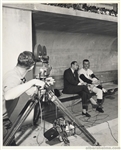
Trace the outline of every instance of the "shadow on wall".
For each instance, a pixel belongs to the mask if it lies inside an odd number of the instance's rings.
[[[110,46],[109,59],[107,59],[107,64],[110,64],[112,67],[112,71],[114,67],[114,65],[116,69],[114,70],[118,70],[118,44],[117,37],[111,44]]]
[[[118,44],[117,37],[112,43],[110,47],[111,47],[110,50],[110,55],[113,55],[111,56],[116,55],[117,57],[118,53]]]

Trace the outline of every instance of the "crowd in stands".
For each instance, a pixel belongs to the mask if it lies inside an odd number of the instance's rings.
[[[118,12],[116,10],[112,9],[108,9],[104,7],[92,6],[90,6],[85,3],[82,4],[78,3],[77,4],[71,3],[67,3],[69,4],[65,3],[61,4],[63,3],[45,3],[48,5],[60,7],[67,8],[71,8],[75,10],[86,11],[96,13],[105,15],[109,15],[117,17],[118,16]]]

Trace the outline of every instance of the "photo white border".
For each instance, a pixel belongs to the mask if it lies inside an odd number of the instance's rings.
[[[1,71],[0,69],[1,73],[1,101],[2,99],[2,3],[86,3],[84,2],[89,3],[117,3],[119,4],[118,9],[119,13],[118,11],[118,107],[119,105],[118,112],[118,116],[119,114],[118,120],[119,118],[118,127],[118,131],[119,131],[118,135],[118,139],[120,148],[121,148],[121,135],[120,137],[121,133],[120,129],[121,123],[121,103],[120,99],[121,97],[120,93],[121,95],[120,88],[120,82],[121,84],[120,77],[120,66],[121,68],[120,64],[121,62],[120,58],[121,60],[120,56],[121,54],[120,50],[121,52],[120,45],[120,20],[121,22],[120,17],[121,17],[120,14],[120,0],[105,0],[107,1],[101,0],[94,0],[96,1],[88,0],[84,1],[80,0],[74,0],[76,1],[72,0],[34,0],[36,1],[30,0],[25,0],[27,1],[21,0],[2,0],[1,3],[1,9],[0,13],[1,23],[1,33],[0,31],[1,39],[1,54],[0,52],[1,60]],[[38,147],[40,146],[35,147],[31,146],[19,147],[20,146],[14,147],[5,147],[5,149],[2,145],[2,141],[0,141],[1,145],[1,149],[7,150],[8,149],[23,149],[21,150],[28,149],[43,149],[41,150],[46,149],[64,149],[62,150],[67,149],[86,149],[86,146],[80,148],[80,146],[72,147],[74,146],[68,147],[54,147],[56,146],[50,147],[45,147],[47,146],[43,147],[42,146]],[[116,146],[109,147],[112,149],[116,148]],[[0,105],[1,107],[1,115],[2,113],[2,104]],[[2,115],[1,117],[1,126],[2,128]],[[1,133],[0,131],[1,134],[2,132],[2,129],[0,129]],[[2,138],[2,134],[1,135],[1,140]],[[92,147],[91,149],[93,149]],[[95,150],[95,147],[94,148]]]

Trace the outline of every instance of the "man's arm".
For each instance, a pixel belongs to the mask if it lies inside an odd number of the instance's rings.
[[[95,75],[93,72],[90,76],[92,77],[90,78],[97,78],[95,79],[99,80]]]
[[[33,79],[23,84],[18,85],[10,89],[5,91],[4,94],[4,96],[5,100],[9,100],[14,99],[18,97],[29,89],[33,86],[35,86],[33,85],[39,86],[43,88],[45,84],[43,81],[35,79]]]
[[[78,77],[80,77],[80,79],[89,84],[92,84],[92,80],[91,80],[87,78],[86,78],[84,74],[82,74]]]

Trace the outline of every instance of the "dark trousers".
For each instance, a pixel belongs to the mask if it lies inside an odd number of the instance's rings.
[[[86,85],[81,85],[77,86],[72,86],[67,89],[67,92],[63,92],[66,94],[79,94],[82,99],[82,109],[84,109],[88,110],[88,104],[90,97],[91,99],[91,94],[90,94],[88,89]]]
[[[81,85],[80,87],[79,85],[80,91],[78,94],[81,96],[82,100],[82,109],[84,109],[88,110],[88,105],[90,97],[91,99],[91,94],[90,94],[88,89],[87,86],[83,85]]]

